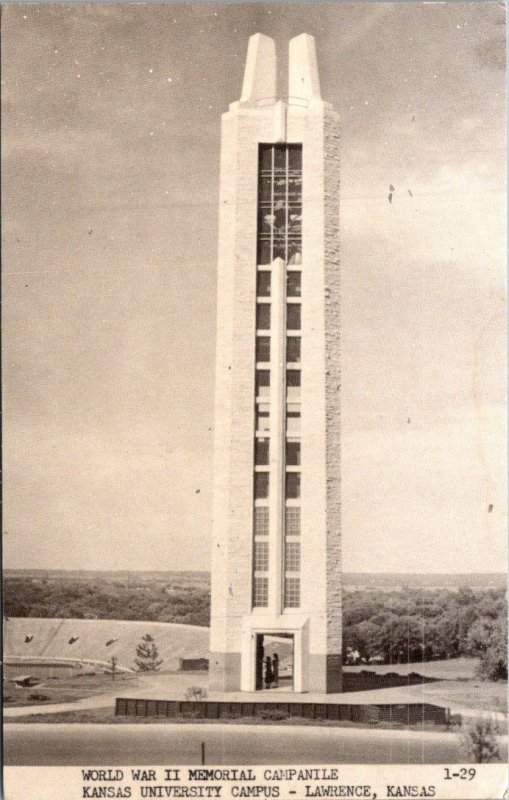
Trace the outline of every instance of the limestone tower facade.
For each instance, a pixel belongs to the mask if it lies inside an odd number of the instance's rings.
[[[333,692],[341,689],[340,374],[339,308],[339,117],[321,97],[314,38],[304,33],[289,42],[289,96],[279,100],[276,87],[276,49],[273,39],[258,33],[250,38],[241,97],[222,115],[217,323],[210,689],[225,691],[266,689],[265,666],[279,642],[281,654],[280,686],[297,691]]]

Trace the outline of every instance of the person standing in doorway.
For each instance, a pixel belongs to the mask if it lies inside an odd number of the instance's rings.
[[[279,657],[277,653],[274,652],[272,662],[272,675],[274,688],[278,688],[279,680]]]
[[[271,660],[269,656],[267,656],[265,662],[265,685],[266,689],[270,689],[273,681],[273,673]]]

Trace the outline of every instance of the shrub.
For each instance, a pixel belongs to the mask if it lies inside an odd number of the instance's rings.
[[[200,686],[190,686],[186,691],[186,700],[204,701],[207,697],[207,692],[205,688]]]
[[[287,711],[282,709],[274,708],[272,709],[266,709],[262,710],[260,715],[262,719],[274,721],[280,721],[288,718],[289,715]]]
[[[491,717],[485,717],[477,720],[465,727],[462,737],[463,747],[469,757],[473,758],[476,763],[488,763],[496,759],[500,760],[499,747],[500,728],[496,720]]]
[[[50,697],[44,694],[35,692],[30,694],[29,693],[28,699],[37,702],[44,702],[50,700]]]

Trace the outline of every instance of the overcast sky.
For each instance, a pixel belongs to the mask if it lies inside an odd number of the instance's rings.
[[[500,3],[436,4],[374,3],[207,5],[7,5],[3,7],[3,321],[5,562],[6,567],[182,569],[209,569],[212,500],[213,382],[220,115],[240,94],[248,36],[260,30],[277,40],[284,95],[287,39],[306,30],[316,38],[323,97],[334,105],[342,120],[343,557],[345,571],[485,572],[505,569],[505,232],[504,9]],[[392,204],[388,202],[389,185],[396,187]]]

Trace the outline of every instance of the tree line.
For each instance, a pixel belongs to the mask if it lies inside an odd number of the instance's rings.
[[[36,579],[25,577],[6,577],[4,581],[4,614],[13,617],[101,619],[114,619],[140,621],[154,621],[208,626],[210,617],[210,601],[209,592],[203,585],[191,583],[173,586],[162,580],[118,580],[106,578],[92,580],[55,577],[44,579]]]
[[[492,680],[507,679],[507,604],[505,591],[501,589],[474,591],[468,587],[460,587],[459,591],[441,590],[425,591],[404,587],[402,591],[385,593],[358,591],[345,595],[343,614],[343,647],[345,652],[355,652],[363,662],[371,663],[374,659],[386,664],[402,663],[471,656],[480,658],[479,674]]]
[[[493,680],[507,679],[507,601],[504,589],[475,590],[465,585],[457,590],[404,587],[400,590],[368,590],[346,591],[343,597],[343,652],[351,656],[353,652],[361,663],[377,662],[392,664],[471,656],[480,658],[480,675]],[[208,587],[189,578],[188,582],[170,583],[162,579],[124,579],[104,578],[92,580],[61,577],[38,579],[24,577],[6,577],[4,584],[4,614],[14,617],[88,618],[138,620],[180,623],[208,626],[210,622],[210,592]]]

